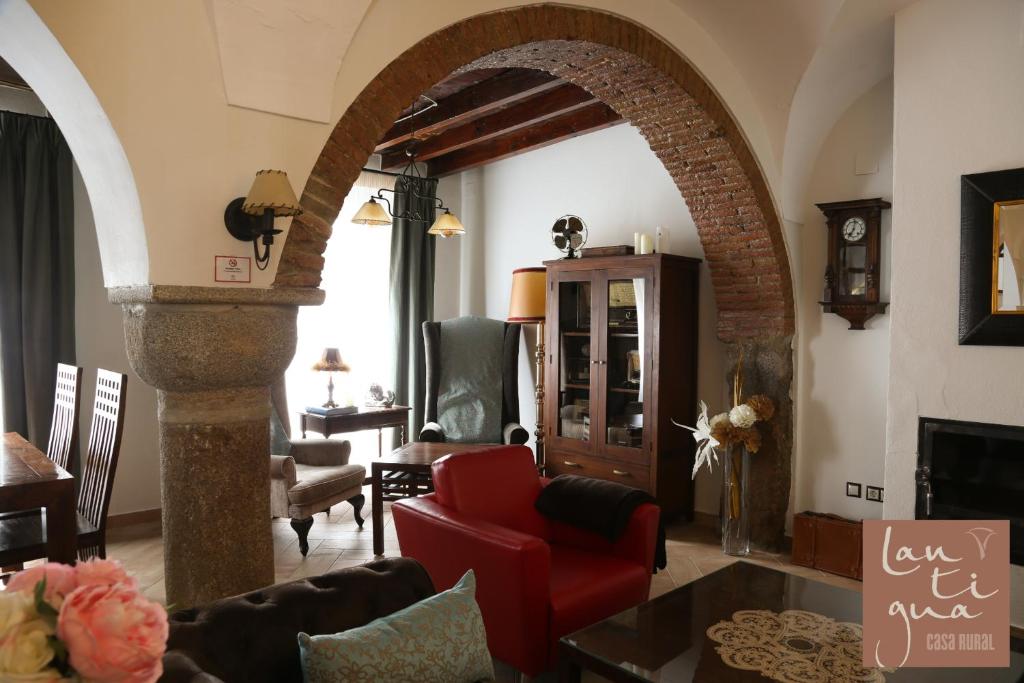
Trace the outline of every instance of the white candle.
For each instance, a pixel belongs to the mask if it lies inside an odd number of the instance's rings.
[[[640,238],[641,244],[641,254],[648,254],[652,253],[653,249],[653,239],[649,234],[643,233]]]
[[[637,232],[634,232],[634,253],[637,254],[643,253],[641,251],[641,233]]]

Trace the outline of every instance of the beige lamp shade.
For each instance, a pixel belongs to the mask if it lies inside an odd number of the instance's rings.
[[[536,323],[545,321],[546,297],[546,270],[542,267],[516,269],[513,273],[511,300],[507,322],[530,323]]]
[[[302,210],[290,184],[286,172],[278,170],[261,170],[257,174],[242,206],[243,212],[253,215],[262,215],[265,209],[272,209],[275,216],[293,216],[301,214]]]
[[[457,235],[462,235],[466,232],[463,226],[456,216],[452,214],[446,209],[444,213],[437,217],[435,221],[428,231],[430,235],[440,236],[445,238]]]
[[[392,224],[392,218],[381,204],[377,203],[372,196],[358,211],[351,221],[356,224],[383,226]]]
[[[347,372],[351,369],[342,359],[338,348],[325,348],[321,358],[311,369],[318,371],[341,372]]]

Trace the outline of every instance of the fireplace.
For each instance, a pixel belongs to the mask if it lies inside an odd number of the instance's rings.
[[[1010,554],[1012,564],[1024,565],[1024,427],[927,418],[921,418],[919,424],[916,514],[917,519],[1009,519],[1011,528]]]

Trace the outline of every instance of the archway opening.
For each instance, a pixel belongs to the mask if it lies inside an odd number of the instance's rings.
[[[717,333],[736,356],[743,347],[748,392],[759,391],[773,396],[780,408],[769,442],[751,474],[764,484],[754,496],[753,540],[760,546],[777,547],[782,539],[788,501],[792,431],[790,388],[793,373],[790,343],[795,323],[790,269],[779,220],[764,177],[739,128],[713,89],[680,54],[646,29],[616,16],[591,10],[552,6],[533,6],[480,15],[452,25],[420,41],[379,73],[348,108],[331,134],[307,182],[301,200],[306,212],[292,223],[274,286],[313,287],[319,285],[325,246],[344,199],[378,143],[406,107],[436,83],[452,73],[491,68],[514,68],[544,71],[587,91],[640,131],[673,180],[691,212],[710,272],[718,310]]]

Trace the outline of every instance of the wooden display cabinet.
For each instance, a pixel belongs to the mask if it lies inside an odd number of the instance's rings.
[[[547,261],[547,289],[545,396],[545,470],[548,476],[577,474],[618,481],[654,494],[666,517],[693,518],[693,484],[691,478],[695,442],[689,432],[672,424],[671,419],[692,425],[696,415],[698,295],[700,259],[662,254],[650,254]]]

